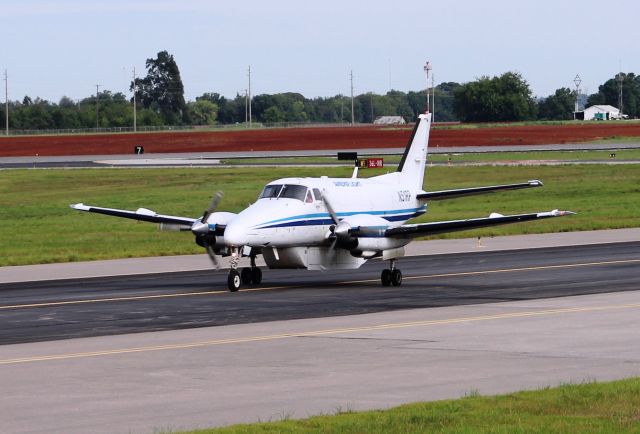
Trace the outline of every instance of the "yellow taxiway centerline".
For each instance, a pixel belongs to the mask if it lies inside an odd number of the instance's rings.
[[[384,324],[347,328],[329,329],[258,336],[190,342],[174,344],[124,348],[76,353],[46,355],[18,358],[0,359],[0,365],[18,364],[25,363],[73,359],[158,351],[197,348],[213,346],[278,340],[301,337],[310,337],[330,335],[395,329],[415,327],[421,327],[496,320],[529,317],[615,310],[640,308],[640,303],[629,304],[597,306],[577,308],[568,308],[537,310],[501,314],[464,317],[436,320],[431,320]]]
[[[0,310],[35,308],[97,303],[146,300],[183,297],[196,296],[228,294],[227,290],[218,290],[214,291],[209,291],[167,294],[114,297],[106,298],[74,300],[11,305],[0,305]],[[640,259],[632,259],[628,260],[622,260],[569,264],[527,267],[478,271],[410,276],[403,277],[403,280],[412,280],[451,277],[471,276],[489,274],[557,269],[594,266],[639,263]],[[277,286],[257,288],[248,288],[241,291],[243,292],[250,292],[265,291],[281,289],[289,289],[303,287],[300,285],[293,286]],[[368,279],[362,280],[343,281],[330,284],[332,285],[345,285],[363,283],[370,283],[379,281],[379,279]]]

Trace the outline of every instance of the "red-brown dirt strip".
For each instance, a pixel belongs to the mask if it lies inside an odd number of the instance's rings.
[[[98,134],[90,135],[18,136],[0,137],[0,156],[25,156],[96,155],[130,154],[137,145],[144,146],[146,153],[226,152],[235,151],[310,150],[361,148],[383,148],[404,147],[410,135],[410,128],[366,127],[338,127],[263,129],[236,131],[195,131],[179,132]],[[532,145],[575,143],[617,136],[640,136],[640,123],[622,122],[614,124],[587,123],[575,125],[508,126],[491,128],[441,129],[436,128],[431,131],[430,146],[455,147],[471,146]]]

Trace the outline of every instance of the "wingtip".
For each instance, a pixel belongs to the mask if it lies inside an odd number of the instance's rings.
[[[77,203],[75,204],[69,204],[70,208],[77,210],[86,211],[90,208],[82,203]]]

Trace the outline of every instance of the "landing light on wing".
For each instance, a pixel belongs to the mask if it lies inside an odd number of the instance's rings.
[[[137,214],[143,215],[154,216],[158,214],[154,211],[144,208],[139,208],[134,212]]]

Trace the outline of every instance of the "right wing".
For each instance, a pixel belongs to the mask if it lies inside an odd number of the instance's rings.
[[[156,212],[145,208],[139,208],[135,211],[106,208],[85,205],[82,203],[70,205],[70,208],[80,211],[95,213],[119,217],[149,222],[170,224],[190,227],[200,219],[185,217],[173,216],[157,214]]]
[[[575,212],[554,210],[549,212],[545,212],[504,216],[500,214],[494,213],[487,218],[480,218],[437,222],[418,224],[410,224],[388,229],[383,233],[385,237],[410,238],[431,235],[498,225],[562,216],[575,214]]]

